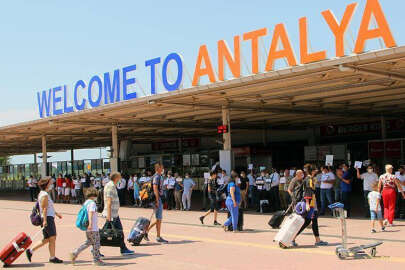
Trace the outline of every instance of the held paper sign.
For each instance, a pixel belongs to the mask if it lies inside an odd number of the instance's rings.
[[[210,177],[210,173],[206,172],[204,174],[204,179],[209,179]]]
[[[354,168],[359,169],[362,167],[362,162],[360,161],[355,161]]]
[[[326,159],[325,164],[327,166],[333,166],[333,157],[335,156],[331,155],[326,155]]]
[[[253,164],[249,164],[248,166],[248,170],[252,170],[253,168]]]
[[[398,178],[398,180],[400,176],[400,172],[398,171],[396,172],[395,173],[396,178]]]
[[[260,166],[260,171],[263,171],[267,168],[265,166]]]

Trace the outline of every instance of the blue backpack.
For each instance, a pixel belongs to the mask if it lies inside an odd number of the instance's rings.
[[[76,221],[76,227],[83,231],[87,231],[89,224],[89,218],[87,208],[88,203],[89,205],[89,201],[87,201],[87,202],[83,204],[82,208],[79,210]]]

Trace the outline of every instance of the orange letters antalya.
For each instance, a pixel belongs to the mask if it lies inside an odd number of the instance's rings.
[[[210,82],[222,81],[225,80],[225,65],[227,64],[234,78],[241,77],[241,60],[240,45],[241,39],[245,42],[249,42],[251,49],[251,72],[254,74],[259,73],[259,41],[261,37],[266,36],[268,32],[267,28],[262,28],[257,30],[245,33],[241,36],[235,36],[233,40],[233,53],[229,48],[226,40],[220,40],[217,44],[218,78],[216,77],[213,65],[206,45],[202,45],[199,49],[198,55],[194,71],[192,85],[197,86],[201,77],[207,76]],[[380,4],[378,0],[367,0],[360,25],[355,44],[354,53],[358,54],[363,52],[365,47],[366,41],[378,38],[382,39],[386,47],[395,47],[396,43],[390,29]],[[297,65],[297,60],[286,29],[285,25],[281,23],[276,25],[273,31],[272,39],[265,67],[265,71],[269,71],[273,70],[275,61],[279,59],[285,59],[289,66],[293,66]],[[336,18],[331,10],[322,11],[322,16],[332,33],[335,39],[335,56],[340,57],[345,56],[344,37],[352,19],[358,3],[352,3],[347,6],[340,23]],[[301,17],[298,22],[299,29],[300,63],[305,64],[326,59],[326,50],[315,52],[309,52],[308,46],[309,42],[308,25],[307,17]],[[372,29],[368,29],[374,16],[377,27]]]

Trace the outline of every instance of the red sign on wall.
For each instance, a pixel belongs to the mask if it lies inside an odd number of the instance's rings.
[[[397,140],[393,141],[387,141],[385,142],[381,141],[373,142],[369,142],[369,157],[372,158],[383,158],[384,156],[384,150],[385,152],[385,157],[390,158],[400,158],[401,156],[401,142],[400,140]]]
[[[383,158],[384,156],[384,142],[370,142],[369,145],[369,157],[372,158]]]

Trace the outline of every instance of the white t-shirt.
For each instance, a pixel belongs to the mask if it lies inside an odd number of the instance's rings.
[[[51,183],[50,188],[51,190],[54,189],[56,181],[55,178],[51,178]]]
[[[96,188],[100,188],[101,186],[101,178],[97,177],[96,179],[95,177],[94,184],[95,189]]]
[[[378,178],[377,174],[373,173],[369,173],[368,172],[361,174],[360,177],[363,181],[363,190],[368,191],[372,191],[372,185],[377,182],[378,182]]]
[[[73,181],[75,189],[76,190],[80,190],[81,186],[81,183],[79,179],[74,179]]]
[[[370,206],[370,210],[375,211],[381,211],[381,207],[379,203],[377,207],[377,200],[381,200],[381,194],[375,191],[371,191],[368,195],[369,204]]]
[[[285,178],[284,176],[280,178],[280,184],[285,184],[286,182],[286,176]]]
[[[28,186],[32,188],[36,187],[36,184],[35,184],[33,179],[31,178],[29,178],[27,182]]]
[[[169,189],[173,189],[176,181],[174,178],[175,177],[168,177],[167,180],[167,188]]]
[[[47,192],[43,191],[41,191],[38,196],[38,201],[40,205],[40,212],[42,216],[41,200],[46,196],[48,197],[48,203],[47,212],[47,216],[51,217],[55,217],[55,213],[54,204],[51,198]]]
[[[273,172],[270,176],[271,180],[271,187],[275,187],[279,185],[280,181],[280,176],[276,171],[274,174]]]
[[[125,188],[126,184],[126,181],[123,177],[118,184],[117,186],[117,190],[118,188],[120,190]]]
[[[331,172],[329,172],[325,174],[322,174],[321,179],[321,183],[320,188],[323,189],[329,189],[333,187],[333,184],[329,183],[325,183],[325,181],[327,181],[334,180],[335,178],[334,174]]]
[[[102,185],[104,186],[108,185],[106,184],[111,180],[107,177],[104,177],[102,181]]]
[[[401,183],[402,187],[402,188],[405,192],[405,175],[397,175],[397,177]]]
[[[97,208],[96,204],[92,199],[91,201],[90,199],[86,201],[85,204],[87,203],[87,212],[90,219],[90,213],[92,212],[94,213],[92,219],[92,226],[90,229],[90,231],[99,231],[98,225],[98,221]]]
[[[247,178],[249,179],[249,186],[256,186],[255,179],[252,175],[253,174],[248,174]]]

